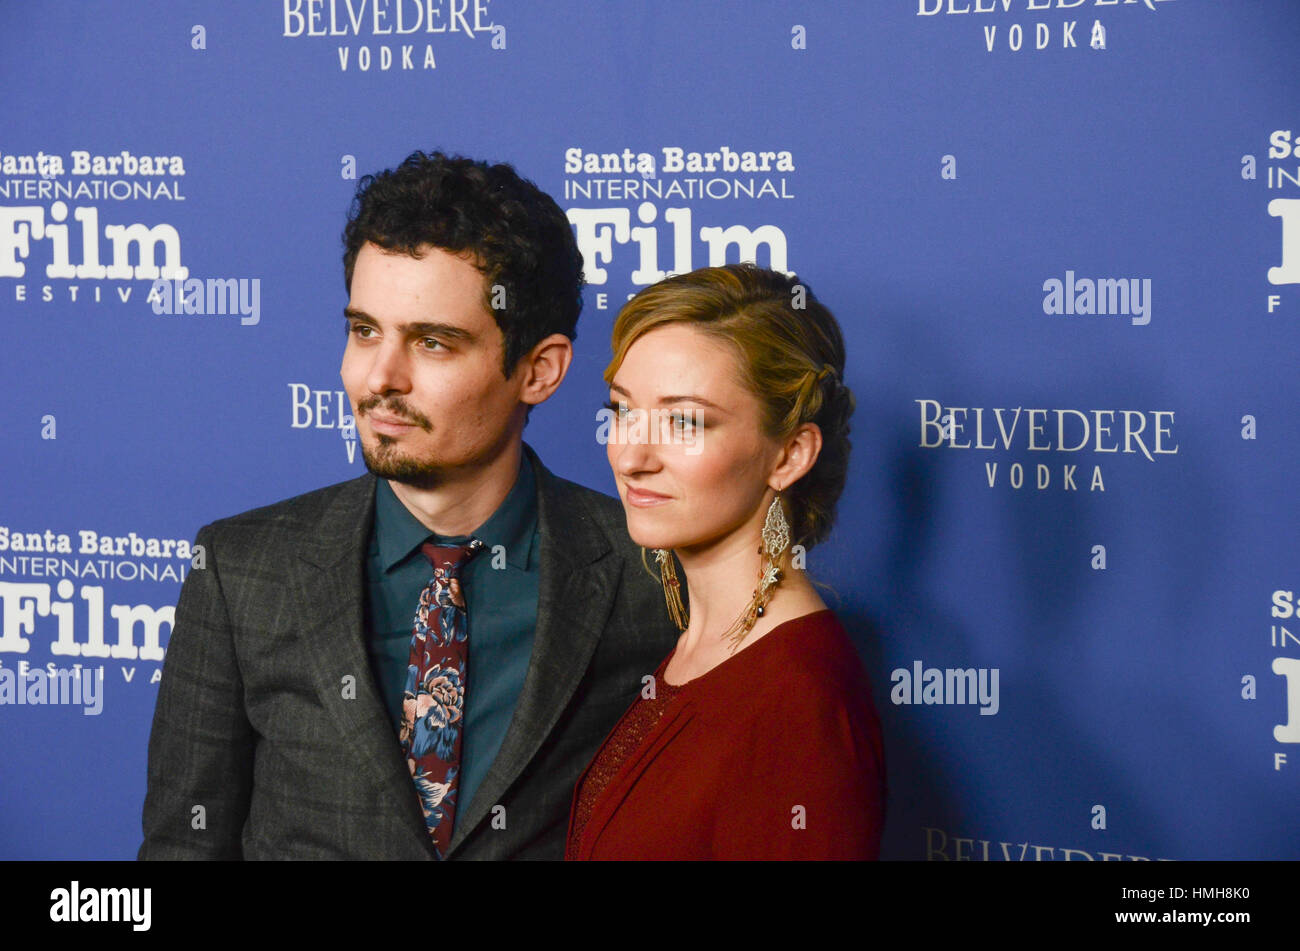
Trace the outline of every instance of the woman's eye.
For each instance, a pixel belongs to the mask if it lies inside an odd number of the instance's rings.
[[[697,410],[685,410],[671,413],[671,424],[675,432],[683,434],[691,434],[706,427],[701,411]]]

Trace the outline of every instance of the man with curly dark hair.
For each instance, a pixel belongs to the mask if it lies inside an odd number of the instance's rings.
[[[554,201],[508,166],[417,151],[396,168],[361,179],[344,234],[347,340],[341,367],[368,475],[206,526],[197,534],[208,563],[188,576],[178,603],[150,740],[142,858],[561,858],[572,789],[577,776],[675,637],[658,590],[629,539],[619,502],[552,475],[522,438],[528,413],[554,393],[567,373],[581,304],[582,260],[566,217]]]

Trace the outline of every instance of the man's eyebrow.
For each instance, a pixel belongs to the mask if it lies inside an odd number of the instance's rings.
[[[409,336],[430,336],[441,337],[465,341],[473,341],[477,339],[476,335],[470,331],[458,326],[435,322],[417,322],[412,324],[397,325],[397,329]]]
[[[722,407],[698,395],[685,394],[681,395],[666,395],[659,398],[659,405],[668,405],[681,402],[694,402],[722,411]],[[626,397],[631,396],[625,389],[616,384],[611,383],[609,388]]]
[[[459,326],[436,322],[416,322],[407,324],[396,324],[395,329],[404,335],[417,337],[430,336],[467,341],[474,341],[478,337],[473,333]],[[379,322],[369,314],[359,309],[349,306],[344,309],[345,319],[379,327]]]

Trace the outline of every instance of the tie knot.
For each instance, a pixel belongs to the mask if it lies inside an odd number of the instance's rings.
[[[421,547],[421,551],[430,562],[434,569],[442,569],[450,576],[458,575],[459,569],[485,547],[483,541],[473,537],[469,542],[463,545],[437,545],[431,542],[424,543]]]

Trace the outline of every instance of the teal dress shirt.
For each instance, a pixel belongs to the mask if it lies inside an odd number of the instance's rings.
[[[502,744],[524,683],[533,646],[539,591],[539,537],[535,477],[525,456],[514,486],[497,510],[473,533],[486,547],[467,564],[461,576],[467,611],[468,649],[465,721],[457,813],[467,808]],[[377,479],[374,520],[366,562],[366,640],[371,666],[397,735],[408,665],[414,615],[421,591],[431,578],[431,566],[419,547],[427,541],[445,545],[465,544],[470,536],[440,536],[430,532],[396,497],[386,479]]]

